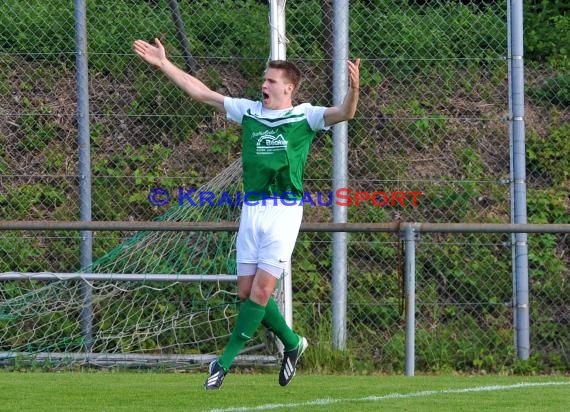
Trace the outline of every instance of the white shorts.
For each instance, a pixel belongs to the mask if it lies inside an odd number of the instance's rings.
[[[236,241],[238,276],[246,276],[255,274],[256,269],[261,268],[279,279],[284,270],[288,268],[291,257],[297,238],[303,215],[303,205],[294,205],[274,204],[268,201],[265,206],[261,202],[255,205],[242,204],[240,224]]]

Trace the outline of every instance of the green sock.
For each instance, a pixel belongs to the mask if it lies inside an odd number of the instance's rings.
[[[273,298],[270,298],[265,309],[265,315],[261,323],[275,334],[280,339],[284,346],[284,351],[289,351],[295,349],[298,345],[300,341],[299,337],[287,324],[279,309],[277,304]]]
[[[219,365],[226,371],[230,368],[235,358],[247,342],[252,338],[265,314],[265,308],[249,299],[242,303],[237,319],[236,324],[233,330],[228,343],[226,346],[222,355],[218,360]]]

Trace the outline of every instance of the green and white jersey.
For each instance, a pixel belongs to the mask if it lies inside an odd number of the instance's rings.
[[[226,97],[224,101],[224,106],[227,112],[227,118],[242,125],[242,161],[244,188],[249,200],[260,200],[265,196],[275,196],[285,199],[301,199],[303,195],[303,180],[304,170],[310,146],[317,132],[328,129],[324,123],[324,113],[327,108],[306,103],[288,109],[280,110],[271,110],[263,107],[261,102],[256,102],[246,99],[241,99]]]

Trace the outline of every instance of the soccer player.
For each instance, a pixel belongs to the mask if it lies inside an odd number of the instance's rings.
[[[329,107],[313,106],[307,103],[293,106],[293,97],[302,77],[299,69],[289,61],[269,61],[261,87],[262,101],[228,97],[212,90],[195,77],[185,72],[168,60],[163,45],[156,38],[154,46],[142,40],[136,40],[133,45],[134,50],[144,61],[154,66],[192,98],[225,113],[228,119],[242,125],[242,159],[244,192],[246,196],[242,209],[236,244],[238,287],[238,296],[242,303],[232,334],[221,356],[209,365],[209,375],[204,384],[205,389],[219,389],[235,358],[261,324],[274,332],[284,345],[284,355],[279,376],[279,385],[287,386],[294,376],[298,360],[308,346],[307,340],[293,331],[286,323],[272,295],[290,260],[302,220],[303,206],[290,206],[303,197],[303,175],[310,145],[318,130],[326,130],[333,124],[352,119],[356,110],[359,94],[359,58],[355,62],[347,61],[350,84],[342,105]]]

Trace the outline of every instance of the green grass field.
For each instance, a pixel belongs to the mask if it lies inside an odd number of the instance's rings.
[[[570,376],[482,376],[448,375],[407,377],[403,376],[352,376],[299,374],[287,388],[281,388],[277,382],[277,373],[245,374],[228,374],[221,390],[207,392],[201,388],[206,374],[193,373],[99,372],[46,373],[34,372],[0,372],[0,411],[215,411],[222,412],[255,410],[300,411],[452,411],[570,411]]]

